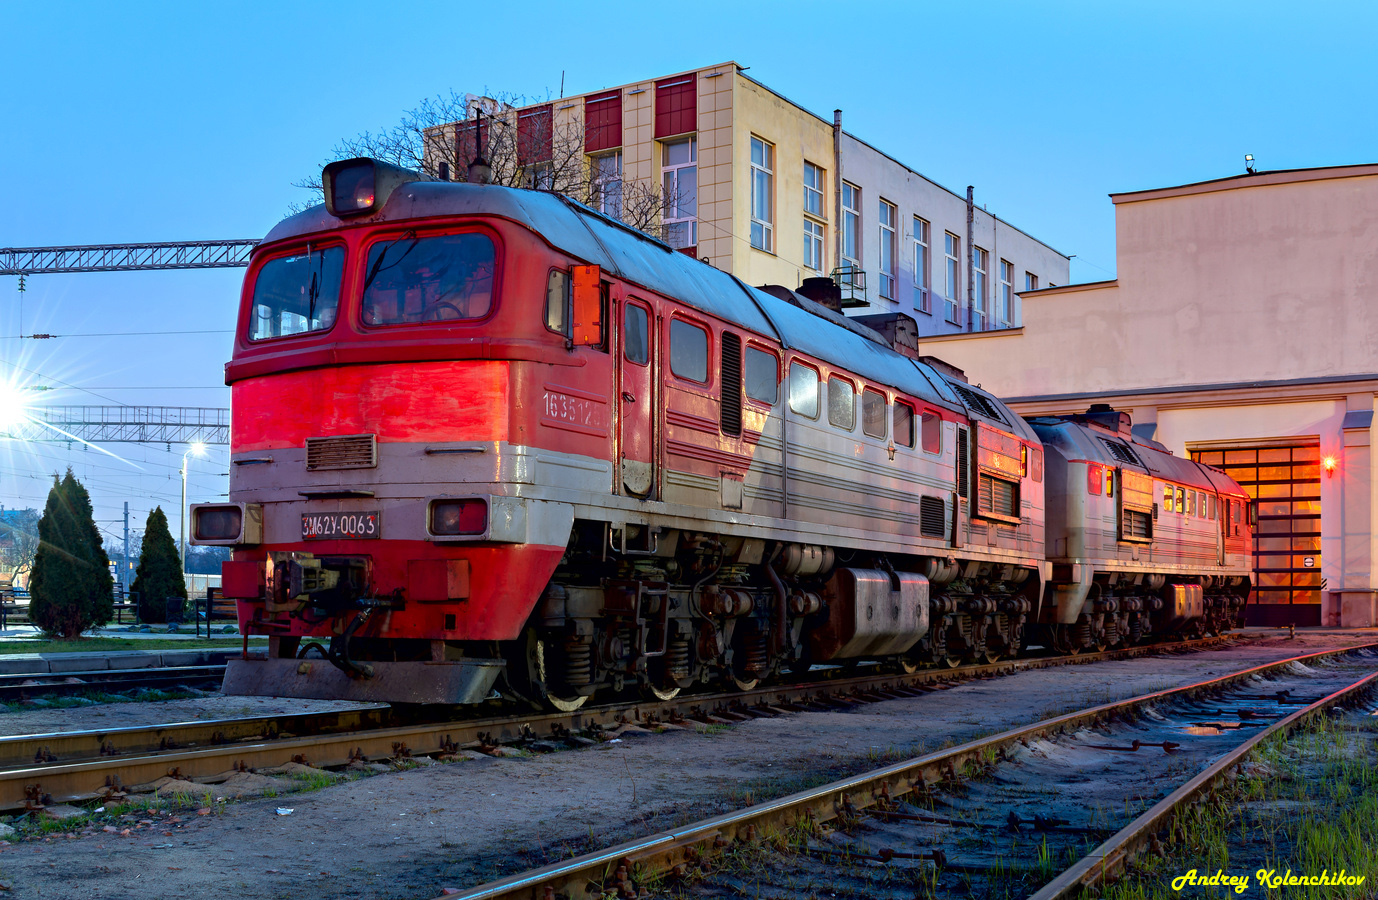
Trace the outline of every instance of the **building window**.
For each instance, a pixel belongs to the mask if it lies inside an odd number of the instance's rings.
[[[664,224],[666,242],[677,249],[697,246],[697,139],[692,137],[684,140],[665,143],[663,147],[663,185],[665,204]]]
[[[879,241],[880,297],[894,301],[896,293],[896,282],[894,270],[897,212],[895,206],[881,199],[878,206],[879,222]]]
[[[860,189],[844,181],[843,185],[842,216],[843,240],[841,265],[860,270]]]
[[[1005,327],[1011,326],[1013,322],[1013,305],[1012,296],[1013,268],[1012,264],[1005,260],[1000,260],[1000,275],[998,313],[1000,324]]]
[[[945,235],[945,312],[947,321],[960,325],[958,297],[960,286],[960,251],[961,243],[959,238],[948,231]]]
[[[930,222],[916,216],[913,220],[913,254],[914,272],[913,276],[914,290],[913,308],[930,314],[930,277],[929,244]]]
[[[1025,276],[1025,291],[1031,291],[1038,290],[1038,276],[1026,271]]]
[[[759,138],[751,137],[751,214],[750,237],[752,247],[773,253],[773,146]]]
[[[593,157],[591,161],[592,175],[591,206],[604,214],[613,218],[620,219],[622,214],[622,151],[617,151],[612,153]]]
[[[973,294],[972,324],[973,330],[979,331],[985,329],[988,306],[988,252],[982,248],[973,247]]]
[[[804,162],[804,213],[821,218],[826,218],[823,209],[824,186],[823,175],[823,169],[809,162]]]
[[[450,164],[447,162],[440,162],[438,166],[438,176],[440,181],[450,181]]]
[[[805,219],[804,226],[804,260],[805,266],[816,271],[823,270],[824,226],[810,219]]]

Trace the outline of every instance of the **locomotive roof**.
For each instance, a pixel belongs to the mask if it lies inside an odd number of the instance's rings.
[[[1039,416],[1029,420],[1044,443],[1058,446],[1071,458],[1089,459],[1114,466],[1125,465],[1148,472],[1164,480],[1196,488],[1203,488],[1233,494],[1241,493],[1239,486],[1222,472],[1189,459],[1172,455],[1156,442],[1144,442],[1106,429],[1057,416]],[[1112,443],[1126,449],[1139,461],[1139,465],[1131,465],[1110,447]]]
[[[378,214],[344,220],[331,215],[322,203],[280,222],[266,237],[263,244],[360,225],[418,218],[476,215],[504,217],[532,230],[557,249],[628,281],[755,332],[777,338],[784,345],[929,402],[959,410],[971,408],[942,376],[925,364],[902,355],[841,316],[823,308],[808,311],[741,282],[736,277],[676,251],[664,243],[555,193],[448,182],[411,182],[396,188]],[[1027,424],[997,401],[1007,420],[1001,424],[1029,439],[1035,439]]]

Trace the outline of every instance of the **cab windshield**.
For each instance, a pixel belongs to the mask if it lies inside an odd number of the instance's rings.
[[[261,267],[255,282],[249,331],[249,339],[255,341],[329,329],[336,322],[345,254],[343,247],[331,247],[270,260]]]
[[[365,325],[409,324],[474,319],[486,316],[492,307],[493,297],[495,252],[492,240],[485,235],[476,233],[422,237],[409,232],[397,238],[375,243],[368,252],[362,307],[362,320]]]

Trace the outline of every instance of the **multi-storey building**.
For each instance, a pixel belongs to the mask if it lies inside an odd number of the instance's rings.
[[[500,130],[514,138],[512,162],[528,186],[558,189],[632,224],[656,230],[670,244],[755,285],[780,284],[794,289],[810,277],[831,276],[841,284],[845,311],[863,314],[905,313],[918,321],[919,334],[937,334],[1019,326],[1019,291],[1068,282],[1069,258],[842,130],[840,110],[829,121],[794,103],[727,63],[520,108],[492,110],[493,116],[433,129],[428,141],[439,175],[463,180],[475,149],[501,142]]]

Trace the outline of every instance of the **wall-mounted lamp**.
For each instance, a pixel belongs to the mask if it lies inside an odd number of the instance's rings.
[[[1337,462],[1334,456],[1325,456],[1322,461],[1322,466],[1328,477],[1332,477],[1336,468]]]
[[[1245,156],[1246,172],[1250,174],[1254,174],[1256,170],[1255,165],[1255,160],[1252,154],[1246,154]]]

